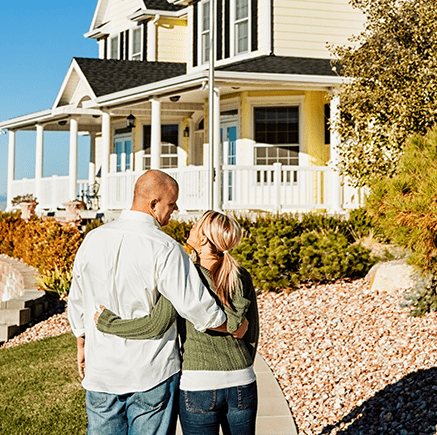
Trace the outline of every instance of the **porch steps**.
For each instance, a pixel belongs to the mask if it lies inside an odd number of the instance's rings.
[[[27,327],[31,322],[41,316],[48,308],[48,303],[45,292],[37,289],[36,281],[34,277],[35,273],[30,267],[19,261],[3,255],[0,258],[1,270],[4,274],[6,270],[12,271],[15,277],[22,276],[22,281],[18,278],[16,282],[21,282],[23,286],[22,292],[11,299],[0,302],[0,344],[7,341]]]

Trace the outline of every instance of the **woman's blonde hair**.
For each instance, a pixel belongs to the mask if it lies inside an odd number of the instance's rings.
[[[211,211],[206,211],[198,221],[198,228],[206,237],[212,246],[213,251],[217,256],[218,260],[211,272],[212,280],[216,289],[217,295],[222,303],[233,310],[232,300],[238,287],[240,274],[238,262],[228,253],[241,241],[242,235],[242,230],[238,222],[234,219],[222,213]]]

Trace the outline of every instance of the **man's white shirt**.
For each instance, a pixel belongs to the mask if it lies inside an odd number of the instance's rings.
[[[156,302],[159,293],[168,298],[181,316],[189,320],[200,331],[220,326],[226,321],[226,316],[203,285],[195,267],[179,244],[161,230],[160,226],[152,216],[140,212],[124,210],[118,219],[96,229],[88,234],[77,253],[73,270],[73,279],[68,301],[68,315],[73,334],[77,337],[85,335],[85,377],[82,384],[85,389],[116,394],[149,390],[181,370],[177,342],[177,329],[175,323],[161,337],[150,340],[133,340],[102,333],[97,330],[93,317],[101,304],[125,319],[136,318],[149,314]]]

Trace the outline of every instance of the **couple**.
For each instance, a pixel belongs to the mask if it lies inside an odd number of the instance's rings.
[[[177,210],[178,186],[174,179],[159,170],[149,170],[139,178],[135,186],[132,208],[122,212],[119,219],[104,225],[89,233],[77,253],[68,304],[69,319],[77,342],[77,358],[79,371],[85,391],[89,434],[174,434],[178,411],[184,434],[218,434],[220,424],[224,434],[254,434],[257,403],[257,392],[253,363],[258,337],[258,316],[255,293],[249,274],[235,263],[229,252],[241,240],[241,229],[236,221],[220,213],[207,211],[193,227],[187,243],[198,253],[199,263],[195,266],[180,245],[162,231],[161,227],[168,223],[172,212]],[[96,312],[100,305],[107,307],[100,316]],[[94,322],[94,316],[98,322],[98,329]]]

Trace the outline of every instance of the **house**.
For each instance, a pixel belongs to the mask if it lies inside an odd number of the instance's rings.
[[[326,210],[337,212],[358,206],[361,201],[360,192],[348,186],[336,171],[338,136],[328,129],[330,119],[336,119],[338,99],[334,94],[341,81],[331,66],[328,44],[346,44],[351,36],[362,29],[364,17],[344,0],[99,0],[86,38],[96,39],[98,59],[74,57],[52,107],[43,111],[0,122],[0,128],[9,132],[8,163],[8,208],[16,195],[31,193],[37,197],[40,210],[50,211],[98,186],[99,212],[121,209],[130,206],[135,179],[148,168],[159,168],[173,175],[180,183],[179,208],[185,211],[213,208],[227,210]],[[44,131],[65,131],[69,136],[69,176],[43,177]],[[14,180],[16,135],[19,130],[36,131],[36,159],[35,178],[31,180]],[[89,134],[91,145],[88,180],[77,180],[77,151],[79,134]],[[211,15],[215,25],[211,33]]]

